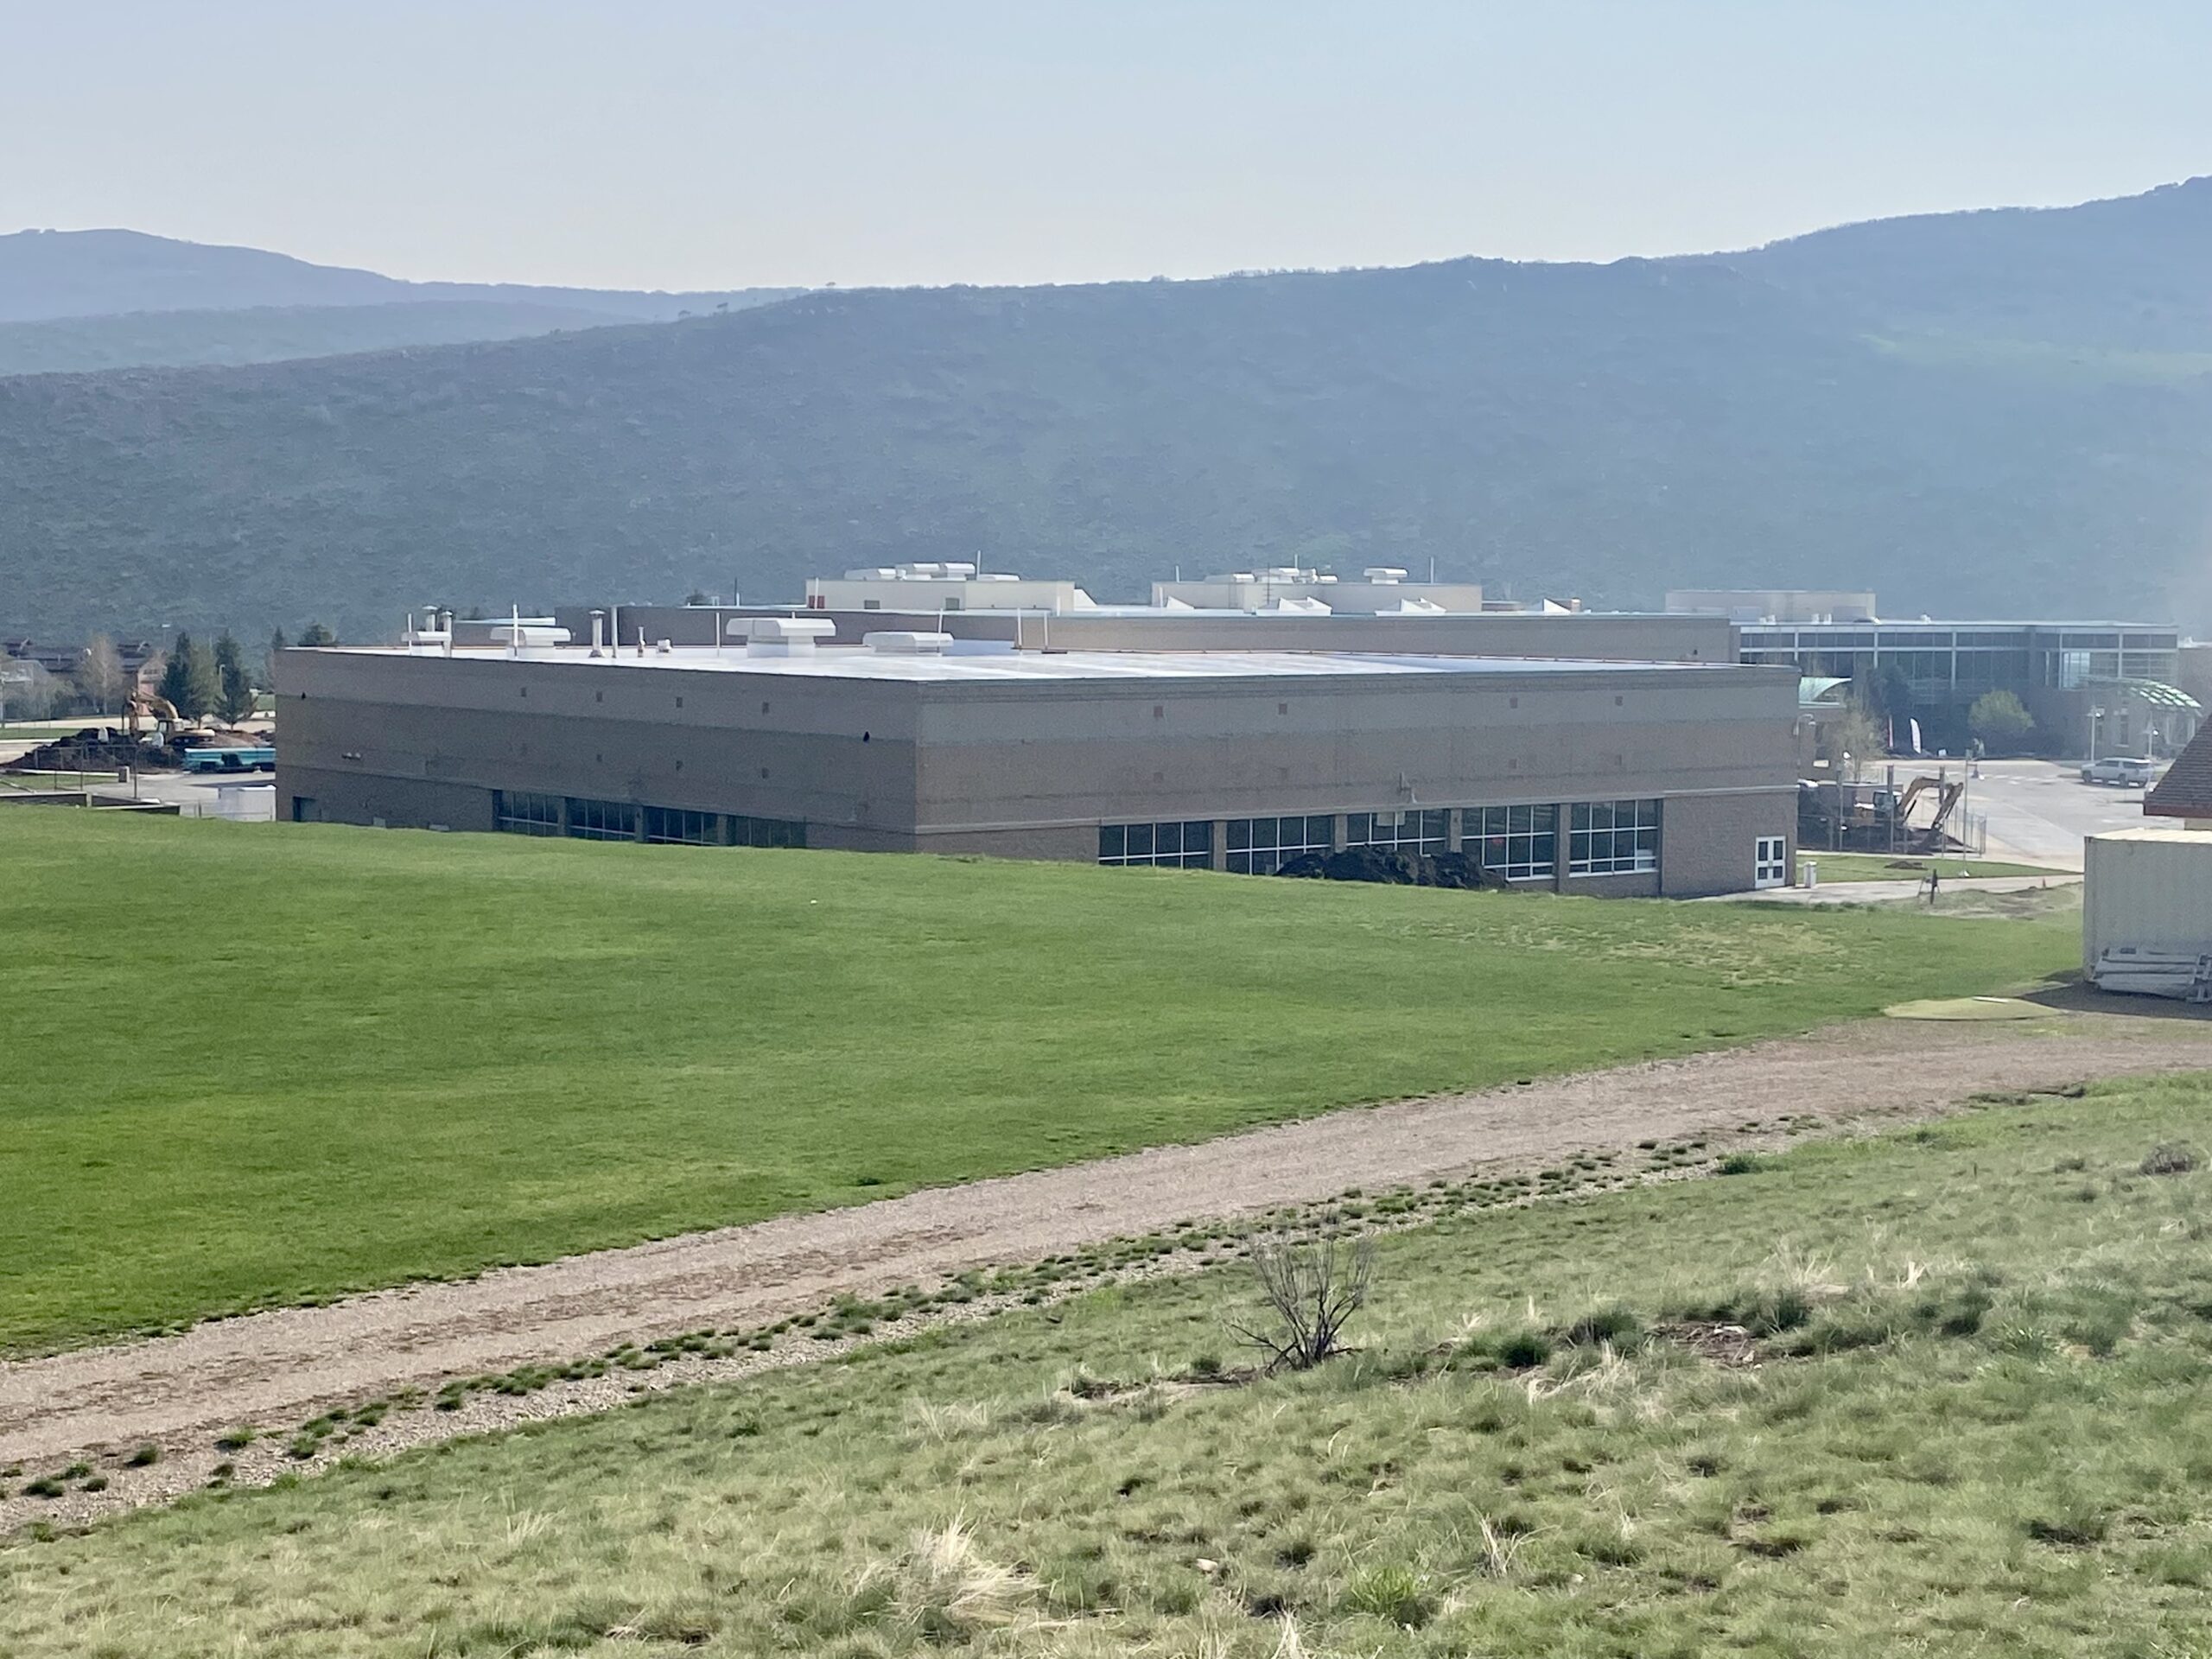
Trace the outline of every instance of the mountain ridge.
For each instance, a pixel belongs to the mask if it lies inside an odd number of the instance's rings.
[[[695,588],[786,600],[807,574],[910,558],[982,556],[997,567],[1085,580],[1102,599],[1135,598],[1173,566],[1389,563],[1617,605],[1652,605],[1669,586],[1874,586],[1897,612],[2212,617],[2202,544],[2212,515],[2212,391],[2191,307],[2197,194],[2136,210],[2188,218],[2166,235],[2124,238],[2118,301],[2111,249],[2093,245],[2019,271],[2005,246],[1929,263],[1888,232],[1804,275],[1799,251],[1563,265],[1462,259],[1409,267],[1058,287],[823,290],[746,311],[510,340],[228,368],[138,370],[0,379],[0,611],[52,632],[162,622],[260,629],[319,615],[352,633],[380,634],[405,604],[671,600]]]

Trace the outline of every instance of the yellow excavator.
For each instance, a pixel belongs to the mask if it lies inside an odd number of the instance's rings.
[[[1962,780],[1923,775],[1912,779],[1897,802],[1893,819],[1900,833],[1919,844],[1921,850],[1942,851],[1945,844],[1944,825],[1963,797],[1965,785]],[[1926,827],[1912,826],[1910,821],[1913,808],[1923,795],[1932,795],[1936,805],[1933,818]]]
[[[186,719],[172,704],[157,694],[148,692],[134,692],[127,697],[125,709],[126,730],[134,738],[139,734],[139,721],[142,715],[155,722],[157,734],[165,737],[170,732],[193,723]]]

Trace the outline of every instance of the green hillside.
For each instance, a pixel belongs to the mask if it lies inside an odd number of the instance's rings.
[[[472,1270],[1227,1132],[1351,1104],[1709,1048],[1866,1013],[1903,998],[1999,989],[2056,971],[2076,950],[2065,925],[1282,882],[1222,875],[861,855],[725,851],[316,828],[285,830],[18,809],[0,813],[0,1007],[9,1011],[0,1244],[0,1350],[36,1348],[252,1306]]]
[[[2212,390],[2201,280],[2212,181],[2121,205],[1857,226],[1746,255],[1592,267],[1464,260],[1415,268],[1060,288],[830,292],[741,314],[540,339],[237,368],[0,380],[0,611],[45,634],[164,622],[255,633],[311,615],[378,635],[400,605],[675,601],[694,588],[790,598],[807,575],[906,558],[959,557],[1087,582],[1101,599],[1141,598],[1154,577],[1269,561],[1394,564],[1611,606],[1654,605],[1670,585],[1866,585],[1897,614],[2112,614],[2212,622],[2202,532],[2212,512]]]
[[[2212,1556],[2203,1490],[2212,1446],[2203,1372],[2212,1342],[2202,1078],[1986,1104],[1949,1122],[1725,1165],[1741,1173],[1525,1205],[1487,1185],[1427,1196],[1448,1217],[1380,1241],[1371,1303],[1347,1332],[1357,1351],[1310,1372],[1253,1376],[1233,1324],[1263,1317],[1241,1266],[1086,1294],[1053,1307],[878,1343],[843,1361],[350,1466],[267,1491],[221,1491],[0,1554],[0,1650],[46,1656],[676,1655],[1294,1656],[1859,1659],[1876,1655],[2151,1659],[2202,1654]]]

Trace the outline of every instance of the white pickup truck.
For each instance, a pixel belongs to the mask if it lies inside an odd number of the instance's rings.
[[[2085,765],[2080,772],[2082,781],[2088,784],[2139,788],[2147,787],[2154,779],[2153,764],[2146,759],[2107,756]]]

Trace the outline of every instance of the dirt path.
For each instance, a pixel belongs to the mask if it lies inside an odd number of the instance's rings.
[[[1185,1147],[1155,1149],[1072,1167],[920,1192],[854,1209],[794,1217],[435,1285],[204,1324],[180,1335],[0,1365],[0,1464],[45,1465],[92,1448],[179,1443],[238,1422],[296,1424],[328,1403],[690,1330],[771,1321],[845,1291],[869,1293],[988,1262],[1020,1262],[1197,1217],[1228,1217],[1484,1168],[1547,1165],[1571,1151],[1738,1128],[1746,1119],[1938,1110],[1980,1090],[2044,1088],[2120,1073],[2212,1067],[2212,1024],[2063,1014],[2057,1029],[1880,1021],[1711,1055],[1553,1079],[1525,1086],[1348,1111]]]

